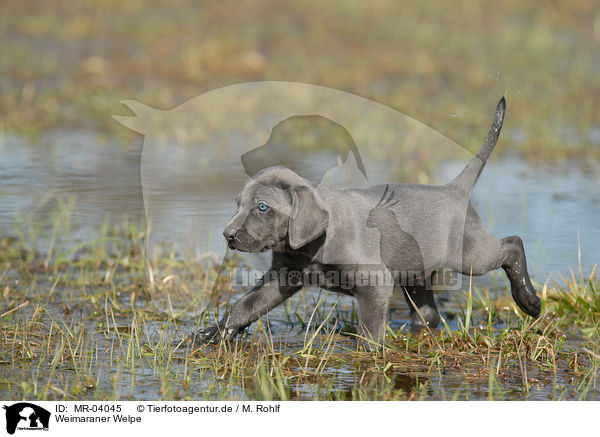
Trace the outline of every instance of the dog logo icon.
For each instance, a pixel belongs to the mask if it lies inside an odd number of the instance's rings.
[[[6,411],[6,429],[9,434],[14,434],[17,429],[22,430],[48,430],[51,413],[45,409],[34,404],[22,402],[7,406],[2,406]]]
[[[242,155],[241,159],[244,169],[248,176],[253,177],[261,170],[278,165],[283,165],[303,177],[309,180],[315,185],[319,185],[327,171],[338,166],[338,157],[345,161],[351,152],[354,156],[358,169],[366,178],[367,174],[359,151],[350,133],[341,125],[325,117],[317,115],[290,116],[272,128],[271,135],[266,143]],[[320,146],[318,159],[313,155],[311,161],[310,157],[311,145],[313,149],[316,143]],[[313,164],[317,160],[322,164],[318,167]]]

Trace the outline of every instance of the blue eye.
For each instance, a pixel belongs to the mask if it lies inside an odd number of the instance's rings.
[[[269,210],[269,206],[266,204],[262,202],[259,202],[257,206],[257,207],[260,212],[265,212]]]

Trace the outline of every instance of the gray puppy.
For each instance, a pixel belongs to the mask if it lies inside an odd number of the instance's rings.
[[[436,270],[443,267],[468,275],[480,275],[502,267],[510,280],[512,296],[521,310],[534,317],[540,313],[541,303],[530,281],[522,240],[516,236],[499,239],[487,232],[469,200],[470,193],[497,141],[503,122],[506,104],[503,97],[498,104],[491,128],[479,152],[453,181],[441,186],[394,184],[374,186],[364,189],[335,189],[322,186],[315,187],[308,181],[285,167],[278,166],[264,169],[247,181],[237,199],[238,209],[223,231],[229,248],[247,252],[273,251],[272,264],[259,283],[238,301],[217,325],[200,330],[192,337],[195,344],[204,344],[217,338],[229,339],[241,332],[259,317],[278,305],[305,286],[314,285],[353,296],[357,299],[359,314],[359,335],[369,343],[383,344],[389,300],[394,288],[401,287],[411,308],[413,327],[438,326],[439,318],[429,281]],[[397,272],[417,273],[410,282],[402,283]],[[378,281],[382,273],[392,274],[393,282]],[[352,281],[340,280],[352,277]]]

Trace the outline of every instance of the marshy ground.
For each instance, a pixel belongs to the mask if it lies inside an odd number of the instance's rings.
[[[198,3],[189,1],[50,1],[8,0],[0,4],[0,68],[0,398],[17,400],[138,399],[252,399],[395,400],[505,399],[509,400],[600,399],[600,279],[597,275],[600,135],[597,72],[599,67],[600,15],[595,1],[550,2],[542,5],[518,1],[407,3],[226,1]],[[507,92],[508,111],[500,142],[473,195],[486,224],[500,237],[518,232],[525,240],[534,280],[543,300],[542,316],[535,320],[517,311],[501,274],[490,282],[465,281],[461,291],[436,294],[444,321],[438,330],[412,334],[407,327],[408,313],[403,297],[393,297],[386,349],[377,353],[355,351],[354,335],[357,319],[353,300],[317,290],[305,290],[258,322],[236,341],[194,349],[183,338],[223,313],[240,292],[225,282],[218,286],[210,306],[205,307],[206,277],[217,269],[221,260],[207,252],[199,269],[198,256],[165,250],[152,263],[170,274],[168,281],[150,285],[145,271],[147,234],[139,176],[141,139],[115,122],[109,114],[127,112],[119,102],[131,98],[165,110],[220,86],[256,80],[302,81],[348,91],[396,108],[476,151],[489,124],[489,109]],[[397,162],[398,181],[419,177],[431,182],[439,150],[417,146],[400,154],[384,156],[381,161]],[[166,290],[190,305],[184,316],[165,311]],[[230,215],[232,204],[213,206],[212,220]],[[229,177],[214,184],[232,190],[240,181]],[[532,164],[550,164],[546,175],[535,175]],[[509,149],[519,154],[502,164],[495,160]],[[577,257],[577,230],[584,255]]]
[[[357,320],[353,300],[318,291],[304,291],[251,327],[239,340],[194,349],[183,338],[224,311],[237,293],[226,283],[221,283],[206,310],[195,317],[177,318],[157,309],[156,294],[148,293],[144,248],[145,230],[136,222],[107,223],[90,240],[72,244],[69,202],[59,202],[50,228],[37,227],[22,216],[19,235],[0,240],[0,276],[3,286],[0,302],[0,397],[8,399],[137,399],[319,399],[323,400],[486,399],[600,399],[600,282],[595,272],[572,272],[572,276],[545,284],[540,288],[545,310],[537,320],[524,316],[516,308],[506,289],[498,294],[487,288],[476,288],[467,283],[464,291],[437,294],[444,320],[440,329],[412,335],[403,320],[409,320],[402,297],[394,298],[386,348],[380,352],[356,351],[354,336]],[[178,292],[193,300],[192,290],[201,289],[204,273],[195,269],[194,261],[167,254],[152,262],[171,273],[171,281],[176,279]],[[40,251],[35,242],[43,236],[50,244]]]

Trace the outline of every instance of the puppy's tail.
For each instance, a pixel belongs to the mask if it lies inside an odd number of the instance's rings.
[[[470,161],[459,175],[449,184],[456,187],[465,192],[470,192],[482,171],[493,149],[497,142],[503,123],[506,107],[506,102],[503,96],[497,106],[492,124],[487,136],[482,146],[474,158]]]

